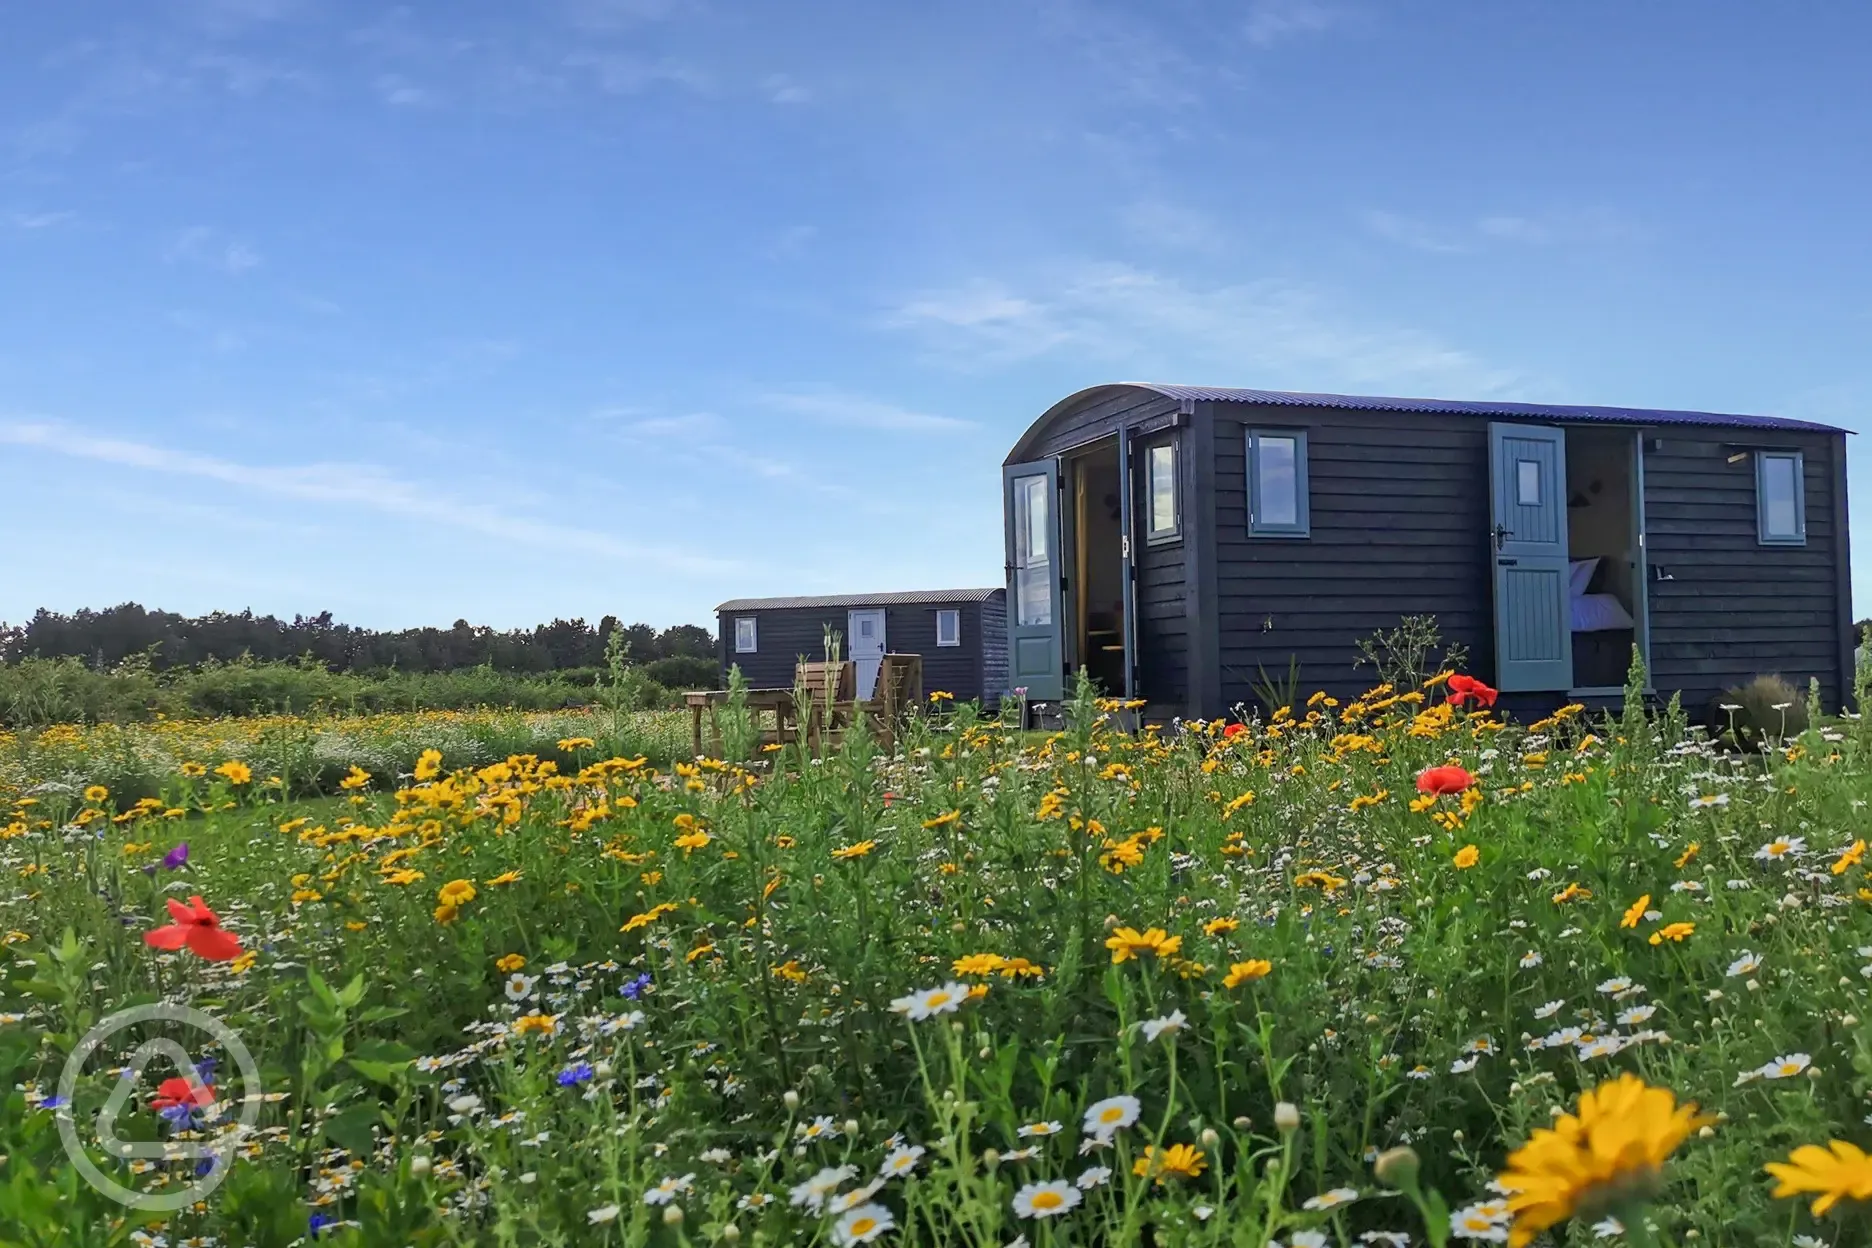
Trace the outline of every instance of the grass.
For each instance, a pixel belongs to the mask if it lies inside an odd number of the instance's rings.
[[[10,745],[0,844],[0,1089],[0,1243],[124,1244],[133,1233],[234,1244],[659,1244],[770,1243],[1293,1245],[1502,1240],[1511,1232],[1490,1186],[1515,1150],[1595,1087],[1627,1072],[1708,1114],[1675,1140],[1637,1109],[1613,1117],[1653,1147],[1657,1170],[1628,1158],[1568,1193],[1554,1243],[1866,1243],[1866,1214],[1850,1199],[1823,1218],[1775,1195],[1762,1166],[1835,1135],[1863,1143],[1872,1078],[1863,825],[1872,737],[1856,718],[1747,754],[1718,752],[1671,715],[1588,722],[1575,711],[1526,727],[1448,704],[1435,684],[1337,706],[1329,698],[1248,726],[1121,737],[1082,691],[1063,731],[1034,741],[965,709],[911,729],[895,758],[854,737],[820,759],[789,750],[728,764],[678,762],[687,725],[646,721],[601,741],[599,718],[419,716],[82,730]],[[77,1179],[47,1105],[66,1052],[106,1012],[157,998],[195,1004],[231,1025],[259,1061],[259,1089],[224,1074],[217,1104],[271,1097],[213,1196],[172,1214],[126,1212]],[[148,946],[168,899],[200,894],[247,951],[232,963]],[[98,1158],[122,1183],[163,1192],[189,1181],[187,1165],[126,1166]],[[122,1129],[148,1139],[226,1126],[165,1120],[140,1101]],[[78,1082],[74,1119],[86,1124],[112,1084],[102,1072]],[[1461,791],[1419,798],[1420,772],[1463,767]],[[311,770],[274,741],[337,741]],[[109,776],[153,786],[143,807]],[[186,839],[184,867],[156,864]]]

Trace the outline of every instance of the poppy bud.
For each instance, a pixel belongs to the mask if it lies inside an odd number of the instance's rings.
[[[788,1112],[797,1111],[800,1105],[800,1098],[797,1091],[788,1088],[783,1095],[783,1103]]]

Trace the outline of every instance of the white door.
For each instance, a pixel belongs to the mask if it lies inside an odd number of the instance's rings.
[[[856,695],[859,700],[868,700],[873,696],[883,655],[886,651],[885,638],[885,611],[881,609],[850,610],[848,618],[848,633],[850,648],[850,657],[856,664]]]

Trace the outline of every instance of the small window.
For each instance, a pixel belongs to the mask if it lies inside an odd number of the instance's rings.
[[[1153,541],[1174,539],[1180,534],[1176,473],[1176,447],[1173,441],[1149,447],[1146,453],[1147,527],[1147,539]]]
[[[1247,436],[1249,533],[1259,536],[1304,538],[1310,535],[1310,516],[1307,473],[1307,436],[1305,432],[1248,430]]]
[[[1539,461],[1528,459],[1517,460],[1517,505],[1538,507],[1541,503],[1541,492],[1540,488],[1541,468]]]
[[[755,617],[737,617],[735,621],[735,652],[740,653],[753,653],[757,651],[757,622]]]
[[[1763,452],[1756,455],[1758,518],[1758,536],[1761,544],[1805,545],[1805,500],[1803,455],[1799,452]]]
[[[955,647],[960,645],[960,609],[941,609],[936,612],[936,644],[940,647]]]

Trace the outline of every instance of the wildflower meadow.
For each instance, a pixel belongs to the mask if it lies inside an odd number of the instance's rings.
[[[1672,706],[1506,721],[1481,682],[1445,672],[1425,684],[1211,722],[1127,727],[1126,709],[1079,690],[1050,733],[940,701],[885,752],[858,730],[822,750],[748,748],[734,731],[723,761],[630,748],[684,736],[641,723],[627,742],[565,716],[496,757],[460,718],[401,716],[376,752],[282,775],[291,724],[64,729],[10,742],[0,812],[0,1245],[1032,1245],[1867,1244],[1872,1194],[1872,929],[1866,832],[1872,726],[1822,715],[1750,752],[1717,748]],[[115,1131],[156,1148],[133,1160],[84,1144],[85,1162],[128,1190],[159,1197],[212,1175],[218,1187],[173,1209],[121,1203],[86,1179],[64,1137],[107,1104],[136,1034],[121,1032],[65,1091],[60,1072],[99,1020],[131,1006],[168,1004],[200,1011],[239,1038],[254,1066],[192,1036],[187,1070],[147,1070]]]

